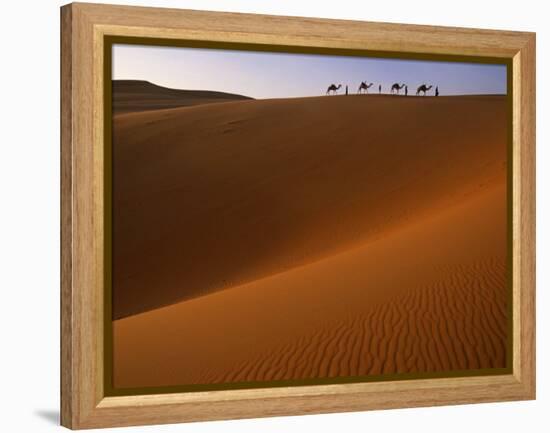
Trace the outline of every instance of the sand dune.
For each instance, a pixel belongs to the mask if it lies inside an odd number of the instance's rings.
[[[123,319],[114,322],[114,385],[120,387],[299,379],[411,372],[426,372],[505,367],[506,349],[506,194],[503,169],[491,182],[476,186],[475,192],[461,190],[453,205],[405,223],[375,240],[342,253],[250,283]]]
[[[422,258],[421,249],[408,249],[407,244],[384,260],[363,256],[341,271],[330,271],[334,278],[322,280],[317,269],[307,280],[292,277],[293,273],[385,239],[404,226],[423,222],[457,203],[477,197],[486,186],[503,183],[506,160],[507,114],[505,97],[492,96],[427,98],[376,96],[330,97],[239,101],[117,115],[114,120],[114,205],[113,234],[114,318],[125,317],[189,299],[175,307],[183,309],[177,317],[188,317],[188,309],[205,303],[220,310],[204,310],[204,318],[166,320],[179,331],[169,331],[145,320],[166,321],[153,312],[116,322],[116,328],[127,341],[117,348],[120,362],[133,351],[131,332],[124,327],[139,326],[138,335],[165,332],[178,337],[182,326],[192,326],[197,338],[182,334],[181,350],[197,350],[217,345],[221,335],[210,335],[212,314],[234,327],[223,332],[235,332],[239,317],[227,316],[226,308],[240,311],[237,302],[217,305],[214,300],[234,296],[250,284],[258,286],[238,302],[250,306],[240,332],[242,344],[237,344],[236,353],[259,338],[247,330],[272,306],[261,301],[277,294],[281,318],[260,326],[285,329],[288,316],[306,314],[303,309],[316,309],[314,300],[321,299],[338,310],[325,310],[338,323],[346,323],[340,314],[352,300],[361,305],[376,301],[378,291],[394,294],[399,287],[435,290],[438,281],[430,270],[424,279],[416,280],[416,267],[409,264],[409,255]],[[445,237],[437,238],[426,232],[442,251],[434,255],[443,264],[457,247]],[[474,235],[458,222],[446,233],[460,243]],[[309,335],[321,326],[333,326],[323,320],[293,331],[293,335]],[[467,266],[483,266],[503,246]],[[268,288],[262,285],[271,278],[290,278]],[[506,220],[502,211],[491,225],[500,227]],[[181,379],[176,364],[165,373]],[[374,285],[372,276],[380,274],[386,283]],[[472,226],[485,217],[474,212]],[[273,331],[269,341],[271,351],[278,333]],[[235,356],[221,351],[216,356],[230,357]],[[286,336],[279,344],[292,344]],[[158,346],[159,351],[171,350],[166,346]],[[146,332],[138,323],[148,323]],[[366,274],[357,275],[357,269],[365,270]],[[252,307],[259,302],[264,308]]]
[[[146,81],[134,80],[112,80],[112,90],[113,112],[116,114],[178,107],[250,99],[245,96],[220,92],[210,91],[173,89],[160,86],[154,84]]]

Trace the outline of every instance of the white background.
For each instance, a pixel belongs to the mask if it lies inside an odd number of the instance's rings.
[[[56,0],[18,1],[12,0],[1,3],[0,132],[0,288],[1,354],[0,359],[2,414],[0,418],[0,430],[7,432],[38,432],[58,430],[59,387],[59,7],[63,3]],[[121,1],[125,4],[301,16],[536,31],[538,51],[537,70],[537,145],[538,293],[538,401],[309,416],[215,422],[134,428],[127,431],[160,432],[321,432],[481,432],[549,431],[550,419],[548,327],[550,323],[548,285],[550,281],[548,241],[550,237],[548,219],[550,177],[548,139],[548,85],[550,53],[547,2],[532,0],[501,1],[462,0],[453,2],[420,0],[367,1],[361,0],[311,1],[253,0]]]

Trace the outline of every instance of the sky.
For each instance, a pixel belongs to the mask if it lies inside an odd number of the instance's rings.
[[[348,84],[350,93],[356,93],[361,81],[374,82],[369,92],[378,91],[378,85],[382,84],[382,93],[388,93],[392,84],[396,82],[408,84],[409,94],[414,94],[418,86],[424,83],[433,85],[432,92],[437,85],[441,95],[472,94],[507,94],[506,65],[500,65],[414,60],[387,59],[363,57],[280,53],[193,48],[166,47],[117,44],[113,46],[113,79],[126,79],[145,80],[164,87],[194,90],[211,90],[239,94],[259,99],[293,97],[315,96],[324,94],[330,84],[342,84],[341,94]]]

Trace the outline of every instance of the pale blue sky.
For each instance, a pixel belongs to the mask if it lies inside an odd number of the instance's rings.
[[[212,90],[240,94],[256,98],[271,98],[313,96],[324,94],[331,83],[342,84],[341,93],[347,84],[351,93],[355,93],[361,81],[373,82],[374,86],[369,90],[377,92],[379,83],[383,85],[383,92],[388,92],[392,82],[407,83],[410,93],[414,94],[418,86],[423,83],[437,85],[442,95],[463,94],[506,94],[506,65],[387,59],[360,57],[278,53],[209,49],[130,45],[113,45],[113,79],[127,79],[146,80],[165,87],[198,90]]]

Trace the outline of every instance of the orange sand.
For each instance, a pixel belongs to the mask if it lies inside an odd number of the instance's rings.
[[[115,118],[114,191],[114,314],[122,319],[114,321],[114,379],[116,387],[297,379],[402,372],[429,372],[505,366],[506,316],[506,105],[504,97],[405,98],[378,96],[351,96],[276,100],[242,101],[120,115]]]

